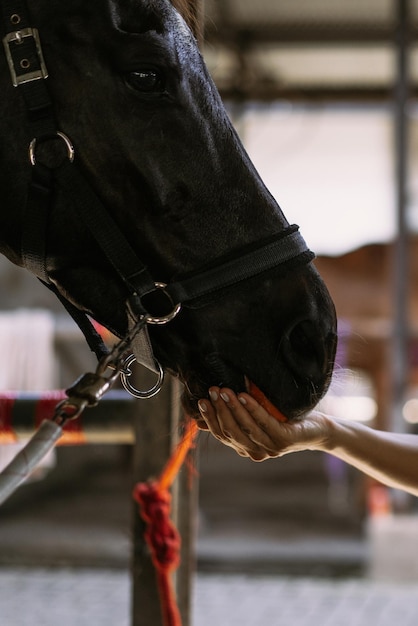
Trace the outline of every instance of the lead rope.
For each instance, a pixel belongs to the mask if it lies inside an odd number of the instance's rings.
[[[95,372],[88,372],[83,375],[70,387],[66,391],[66,397],[56,405],[52,419],[43,421],[36,433],[10,463],[0,472],[0,506],[28,476],[40,461],[53,447],[63,433],[63,428],[67,421],[76,419],[87,408],[96,406],[106,392],[110,390],[117,379],[121,374],[129,376],[130,372],[124,371],[125,355],[135,336],[147,324],[148,316],[143,316],[124,338],[114,345],[108,354],[100,360]]]
[[[133,498],[139,505],[139,513],[147,526],[144,537],[150,549],[152,561],[156,571],[159,592],[164,626],[181,626],[182,622],[172,582],[171,574],[178,567],[180,560],[181,537],[170,518],[171,504],[171,498],[170,489],[190,449],[193,448],[198,431],[197,423],[191,420],[186,425],[184,435],[166,464],[158,480],[137,483],[133,491]]]

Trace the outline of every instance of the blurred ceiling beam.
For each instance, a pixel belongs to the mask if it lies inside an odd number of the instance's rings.
[[[229,50],[235,58],[235,64],[230,76],[217,76],[216,83],[222,97],[226,100],[238,102],[253,100],[268,102],[283,100],[298,102],[323,103],[327,102],[372,103],[390,103],[393,99],[393,79],[378,83],[374,82],[369,84],[363,80],[358,83],[350,80],[333,85],[326,80],[312,84],[287,84],[274,77],[259,65],[259,59],[263,52],[263,47],[276,48],[279,55],[281,46],[309,49],[328,47],[331,60],[333,48],[352,46],[356,47],[369,48],[386,46],[394,51],[396,50],[396,24],[395,15],[378,20],[368,19],[364,21],[354,19],[318,21],[299,19],[283,19],[277,18],[273,21],[263,21],[262,17],[255,22],[237,20],[235,3],[230,0],[215,0],[217,21],[206,20],[204,37],[206,45],[213,50]],[[409,27],[412,41],[418,41],[418,22],[412,18]],[[411,85],[411,98],[418,98],[418,82]]]
[[[205,40],[211,44],[220,44],[235,48],[236,43],[245,40],[255,45],[266,44],[276,44],[276,45],[293,43],[298,45],[327,44],[368,44],[372,45],[385,43],[389,44],[394,43],[394,25],[388,24],[359,24],[337,22],[323,24],[280,22],[258,23],[253,25],[235,24],[228,8],[228,3],[223,0],[220,5],[226,4],[222,9],[223,20],[216,24],[207,22],[205,26]],[[415,39],[418,35],[418,25],[414,24],[411,28],[411,36]]]
[[[231,101],[250,100],[268,102],[288,100],[294,102],[305,103],[339,103],[337,102],[376,104],[385,103],[391,103],[393,99],[393,87],[364,87],[348,86],[343,88],[326,86],[304,87],[299,89],[282,87],[278,85],[254,85],[247,89],[241,89],[226,83],[218,82],[217,86],[223,99]],[[411,98],[418,99],[418,84],[410,90]]]

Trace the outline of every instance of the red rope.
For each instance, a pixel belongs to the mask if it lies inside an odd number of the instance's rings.
[[[4,393],[0,398],[0,443],[14,443],[18,440],[13,428],[12,424],[13,420],[13,410],[15,399],[15,394],[11,393]]]
[[[180,556],[181,538],[170,518],[171,502],[171,496],[169,490],[183,463],[188,451],[192,448],[198,430],[195,421],[189,421],[182,439],[167,463],[158,481],[149,481],[145,483],[139,483],[134,487],[133,496],[140,506],[139,513],[147,525],[144,536],[151,552],[152,561],[156,569],[158,585],[162,604],[163,621],[165,626],[181,626],[181,618],[171,580],[171,572],[177,568],[180,562]]]

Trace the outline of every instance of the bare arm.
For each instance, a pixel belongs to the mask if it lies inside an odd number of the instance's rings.
[[[211,388],[210,393],[211,401],[204,400],[199,403],[201,408],[202,426],[208,428],[216,438],[232,448],[239,454],[259,461],[303,450],[320,450],[330,453],[387,485],[401,489],[418,496],[418,437],[414,435],[389,433],[375,430],[361,424],[332,417],[314,411],[302,420],[290,423],[281,423],[272,418],[249,394],[241,393],[238,397],[228,389]]]

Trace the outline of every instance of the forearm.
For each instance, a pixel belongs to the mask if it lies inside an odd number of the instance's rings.
[[[370,476],[389,486],[398,488],[418,496],[418,436],[405,434],[397,434],[374,430],[361,424],[331,417],[315,411],[299,421],[289,422],[279,422],[267,413],[265,409],[248,394],[242,393],[238,397],[229,389],[221,389],[214,387],[210,389],[210,400],[202,400],[199,404],[204,424],[216,438],[232,448],[240,455],[249,457],[256,462],[304,450],[321,450],[336,456]]]
[[[410,434],[397,434],[374,430],[358,423],[328,417],[330,437],[320,446],[323,450],[345,461],[370,476],[389,486],[402,489],[418,497],[418,437]]]

